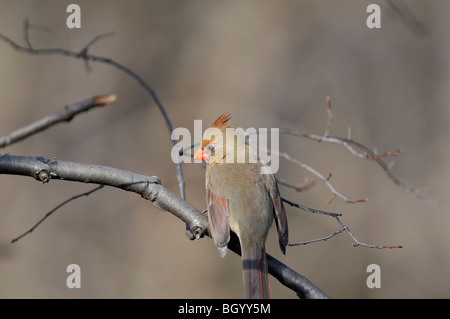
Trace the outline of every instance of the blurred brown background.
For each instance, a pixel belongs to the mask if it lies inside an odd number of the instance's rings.
[[[437,206],[420,201],[393,184],[375,163],[359,159],[338,145],[319,143],[281,135],[280,148],[326,175],[333,171],[332,185],[351,199],[370,198],[368,203],[350,205],[337,198],[329,205],[324,204],[332,195],[322,182],[303,194],[280,186],[284,197],[311,207],[344,213],[342,220],[361,241],[374,244],[402,244],[404,249],[382,250],[351,246],[353,240],[345,233],[328,241],[288,249],[286,257],[281,255],[273,228],[267,242],[268,252],[311,280],[332,298],[450,298],[449,166],[450,2],[437,0],[394,1],[415,16],[430,33],[424,37],[414,24],[408,25],[387,2],[354,0],[278,1],[75,1],[81,8],[81,29],[66,28],[66,7],[73,1],[0,1],[0,32],[23,44],[23,20],[48,27],[48,32],[30,30],[30,41],[35,48],[64,48],[79,51],[95,36],[113,30],[115,34],[91,47],[91,53],[112,58],[140,74],[157,92],[175,127],[193,128],[194,118],[210,123],[223,112],[231,112],[234,127],[286,127],[322,134],[327,121],[326,96],[331,96],[335,119],[330,134],[346,137],[348,125],[352,127],[354,139],[381,152],[401,148],[405,151],[395,159],[394,174],[413,187],[426,187],[422,194],[438,199]],[[29,178],[1,175],[0,182],[0,298],[239,298],[243,296],[240,259],[231,252],[221,260],[211,240],[189,241],[184,234],[184,223],[134,194],[110,188],[68,204],[28,236],[13,245],[9,243],[60,202],[95,186],[57,181],[42,185]],[[162,117],[149,95],[132,79],[120,71],[101,63],[91,63],[92,71],[87,74],[83,61],[61,56],[33,56],[14,51],[10,46],[0,41],[0,136],[67,105],[98,94],[116,93],[119,100],[108,108],[93,111],[0,151],[18,155],[54,157],[65,160],[111,166],[161,178],[164,185],[178,194],[174,165],[170,159],[171,144]],[[291,243],[322,237],[339,229],[335,220],[288,208]],[[188,200],[197,208],[204,209],[204,171],[201,165],[183,164]],[[313,175],[282,159],[278,176],[295,183]],[[371,3],[381,4],[381,29],[371,30],[366,27],[366,7]],[[75,263],[81,266],[81,289],[66,288],[66,266]],[[366,267],[373,263],[381,266],[381,289],[366,288]],[[271,278],[271,291],[274,298],[296,298],[295,294]]]

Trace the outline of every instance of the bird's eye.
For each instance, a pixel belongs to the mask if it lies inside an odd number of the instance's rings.
[[[206,148],[205,146],[205,151],[211,154],[214,150],[215,148],[215,144],[212,144],[208,145]]]

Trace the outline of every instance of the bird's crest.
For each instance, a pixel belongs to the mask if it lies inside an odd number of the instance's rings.
[[[224,130],[229,127],[229,123],[231,118],[231,115],[226,113],[224,113],[213,123],[211,127],[214,127]]]
[[[231,115],[227,113],[223,113],[211,126],[212,128],[216,128],[220,129],[224,134],[226,130],[226,129],[230,127],[230,123]],[[211,140],[202,140],[202,148],[203,148],[211,142]]]

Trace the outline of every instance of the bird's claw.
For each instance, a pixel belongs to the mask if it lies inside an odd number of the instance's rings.
[[[207,230],[199,226],[194,226],[187,230],[186,231],[186,236],[191,240],[193,240],[201,238],[205,235],[206,231]]]

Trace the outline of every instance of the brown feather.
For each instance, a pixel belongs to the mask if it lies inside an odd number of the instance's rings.
[[[211,126],[211,127],[220,129],[223,133],[224,135],[225,133],[227,128],[231,127],[230,126],[231,115],[227,113],[223,113]],[[213,141],[209,140],[202,140],[201,148],[203,149],[206,146]]]
[[[230,123],[231,117],[231,115],[226,113],[223,113],[211,126],[211,127],[215,127],[220,129],[222,130],[228,128]]]

